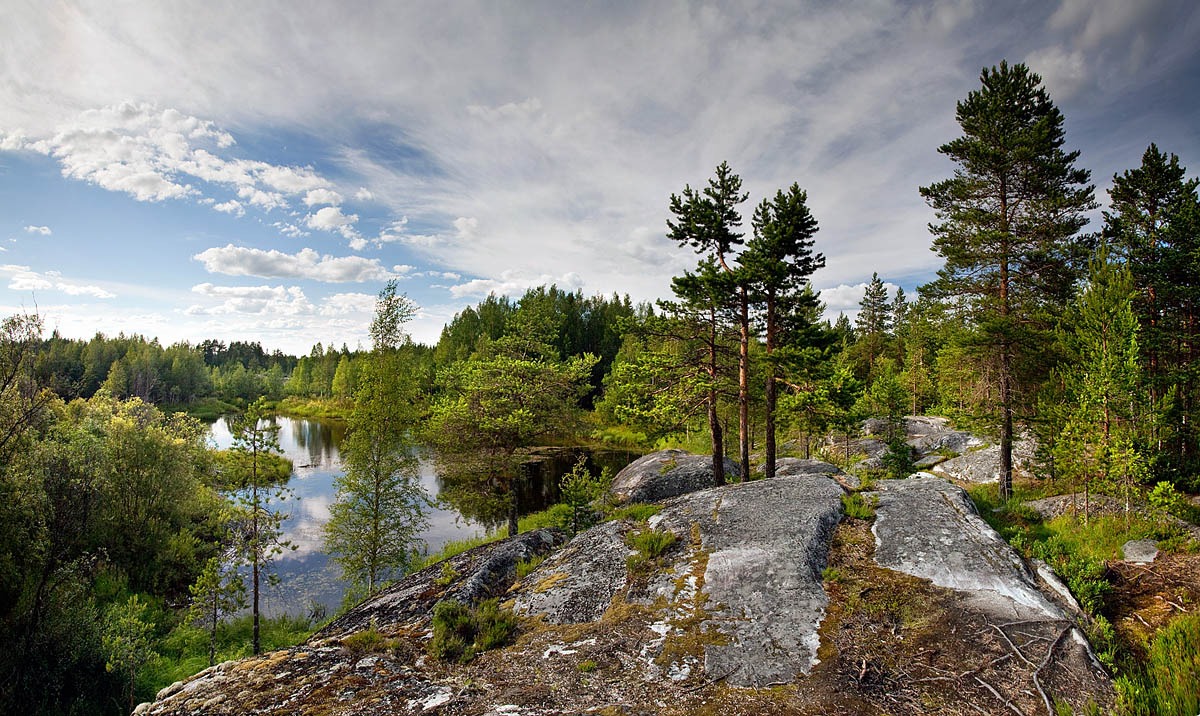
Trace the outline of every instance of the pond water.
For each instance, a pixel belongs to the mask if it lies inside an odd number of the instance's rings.
[[[289,516],[283,523],[284,537],[298,547],[279,556],[272,567],[279,583],[263,587],[261,605],[264,614],[307,614],[316,606],[332,613],[340,606],[346,586],[339,568],[322,549],[322,529],[330,514],[329,509],[335,498],[333,480],[342,474],[339,446],[345,432],[344,423],[281,416],[274,419],[279,428],[279,441],[282,453],[293,462],[293,472],[288,484],[292,496],[276,507]],[[497,525],[472,520],[436,500],[443,486],[431,456],[422,453],[419,457],[421,485],[436,503],[428,512],[429,527],[422,535],[425,550],[436,553],[447,542],[483,534]],[[522,512],[536,511],[556,502],[558,477],[572,466],[575,458],[571,450],[551,452],[535,469],[530,470],[531,477],[519,492]],[[219,419],[211,426],[210,439],[217,448],[226,449],[233,443],[227,420]],[[614,473],[637,456],[625,453],[599,455],[601,465],[609,467]]]

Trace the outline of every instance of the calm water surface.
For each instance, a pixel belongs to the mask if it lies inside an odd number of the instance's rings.
[[[273,615],[281,613],[304,614],[316,603],[333,612],[340,604],[346,587],[339,568],[322,550],[322,528],[330,516],[329,509],[335,495],[332,481],[343,473],[338,447],[346,429],[340,423],[278,416],[280,446],[285,456],[293,462],[294,470],[287,486],[292,492],[292,497],[276,507],[289,515],[283,525],[284,537],[298,548],[280,555],[273,566],[280,583],[264,587],[262,605],[263,613]],[[454,511],[435,506],[428,513],[429,529],[421,536],[430,552],[438,551],[447,541],[461,539],[486,532],[486,526],[470,521]],[[436,498],[440,489],[432,459],[420,458],[420,482],[430,497]],[[211,427],[211,440],[220,449],[231,447],[232,439],[227,422],[221,418]]]

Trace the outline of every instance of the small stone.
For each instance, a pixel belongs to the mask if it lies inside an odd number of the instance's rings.
[[[1156,543],[1152,540],[1146,539],[1132,540],[1125,543],[1122,548],[1125,561],[1138,564],[1148,564],[1153,562],[1159,553]]]

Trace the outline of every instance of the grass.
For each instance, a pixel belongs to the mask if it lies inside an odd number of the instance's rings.
[[[523,579],[535,570],[545,559],[545,555],[538,555],[527,560],[523,560],[517,563],[516,568],[516,576],[518,580]]]
[[[1118,695],[1118,712],[1124,716],[1192,716],[1200,712],[1200,651],[1200,615],[1190,614],[1176,619],[1156,635],[1151,643],[1147,661],[1142,669],[1119,675],[1114,682]]]
[[[616,508],[608,514],[606,520],[629,520],[637,522],[644,522],[661,511],[662,507],[658,504],[644,503],[632,503],[622,507]]]
[[[160,656],[147,667],[139,680],[144,679],[147,692],[151,694],[168,685],[191,676],[208,667],[209,633],[202,629],[181,624],[170,631],[155,647]],[[262,646],[264,653],[300,644],[309,637],[316,626],[307,618],[292,616],[263,618],[260,622]],[[246,615],[221,624],[217,631],[217,650],[215,663],[251,656],[252,616]]]
[[[347,420],[354,406],[353,399],[336,399],[332,398],[322,399],[292,396],[282,399],[276,406],[277,413],[294,417],[331,419],[336,420]]]
[[[847,494],[842,494],[841,499],[845,515],[851,518],[867,520],[875,518],[874,499],[865,497],[859,491]]]
[[[638,573],[652,564],[657,564],[659,559],[677,540],[676,536],[670,531],[663,531],[647,528],[630,531],[625,537],[626,544],[637,552],[627,558],[627,565],[631,573]]]
[[[192,417],[207,423],[212,423],[224,415],[241,412],[242,408],[214,397],[206,397],[192,403],[182,404],[160,404],[160,409],[166,414],[171,414],[175,412],[183,412]]]

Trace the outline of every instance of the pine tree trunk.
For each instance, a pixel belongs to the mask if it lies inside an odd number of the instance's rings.
[[[768,292],[766,302],[766,350],[768,366],[768,372],[765,389],[765,460],[763,468],[764,478],[769,480],[775,476],[776,462],[776,433],[775,422],[776,400],[776,368],[773,358],[776,337],[775,314],[775,298],[773,292]]]
[[[252,487],[252,508],[254,512],[252,520],[252,566],[253,600],[252,615],[253,619],[252,636],[252,645],[253,655],[261,654],[260,627],[260,563],[261,547],[259,543],[259,507],[257,486],[255,483]]]
[[[742,482],[748,480],[750,475],[749,439],[749,337],[748,297],[745,286],[739,286],[739,327],[740,331],[739,360],[739,452]]]
[[[717,410],[717,404],[718,392],[716,388],[716,381],[718,376],[716,334],[716,320],[715,309],[710,309],[710,328],[708,348],[709,354],[709,361],[708,372],[712,385],[709,390],[707,398],[707,414],[710,431],[713,456],[713,478],[715,487],[725,485],[723,433]]]

